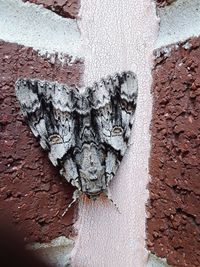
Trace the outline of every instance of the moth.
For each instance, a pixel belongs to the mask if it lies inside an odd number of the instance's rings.
[[[100,194],[104,194],[111,200],[110,194],[108,188],[109,183],[115,175],[120,163],[127,148],[132,126],[134,121],[138,92],[138,88],[136,75],[133,72],[129,71],[109,76],[98,83],[94,83],[92,87],[87,87],[84,91],[80,91],[76,86],[69,86],[55,82],[43,81],[35,79],[18,79],[16,83],[16,95],[20,103],[21,109],[32,132],[39,141],[42,148],[48,151],[48,156],[53,165],[58,167],[62,176],[70,183],[77,188],[73,195],[73,199],[66,210],[74,203],[81,193],[86,194],[88,198],[95,200]]]

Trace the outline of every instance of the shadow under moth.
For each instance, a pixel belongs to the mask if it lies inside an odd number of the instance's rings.
[[[65,212],[80,195],[82,193],[86,194],[90,199],[95,199],[103,192],[112,202],[108,188],[109,183],[114,176],[124,155],[127,148],[135,113],[137,98],[137,80],[135,74],[129,71],[102,79],[99,83],[94,83],[92,87],[88,87],[83,91],[79,91],[78,88],[53,82],[19,78],[16,83],[16,94],[20,104],[22,112],[33,133],[38,139],[43,149],[47,150],[50,159],[54,166],[58,167],[62,176],[70,183],[77,188],[73,195],[73,201],[70,203]]]

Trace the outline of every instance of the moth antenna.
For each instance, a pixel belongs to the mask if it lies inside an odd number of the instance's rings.
[[[77,190],[75,190],[73,194],[71,203],[69,204],[62,214],[62,217],[64,217],[66,213],[72,205],[72,204],[76,202],[76,201],[79,197],[80,196],[80,192]]]
[[[117,205],[113,200],[109,189],[105,190],[104,189],[104,193],[106,196],[112,203],[120,214],[121,214],[121,211],[120,211],[118,206]]]

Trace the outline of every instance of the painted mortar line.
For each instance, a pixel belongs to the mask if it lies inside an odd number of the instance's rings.
[[[4,41],[15,43],[29,47],[33,47],[34,50],[38,50],[41,55],[46,55],[47,51],[50,54],[58,53],[58,58],[60,55],[61,61],[65,55],[73,56],[73,60],[83,57],[81,41],[81,36],[76,19],[72,19],[64,18],[45,8],[40,5],[36,5],[28,2],[25,3],[20,0],[0,0],[0,38]]]
[[[163,8],[159,8],[157,12],[160,18],[160,26],[159,35],[154,49],[158,49],[164,46],[170,45],[180,41],[184,41],[191,37],[200,35],[200,0],[177,0],[172,4]]]
[[[147,262],[148,253],[145,248],[145,228],[146,220],[145,205],[148,198],[148,192],[146,188],[149,180],[148,171],[148,161],[150,150],[150,141],[149,126],[151,118],[151,113],[152,103],[150,91],[152,79],[151,74],[151,68],[153,63],[153,59],[152,55],[158,31],[158,22],[155,5],[152,1],[146,0],[137,1],[129,0],[118,2],[112,0],[108,2],[99,0],[95,1],[95,6],[92,0],[82,0],[80,15],[82,19],[79,23],[85,47],[85,84],[90,85],[94,81],[113,73],[128,70],[136,72],[139,84],[139,92],[138,105],[136,113],[136,119],[132,135],[134,142],[129,148],[121,164],[118,172],[111,184],[112,197],[119,207],[121,214],[117,213],[116,209],[108,202],[99,200],[95,202],[85,203],[80,203],[79,215],[79,219],[76,225],[78,232],[78,236],[75,243],[75,247],[72,252],[72,266],[85,266],[89,267],[98,266],[110,267],[115,266],[130,266],[141,267],[146,266]]]

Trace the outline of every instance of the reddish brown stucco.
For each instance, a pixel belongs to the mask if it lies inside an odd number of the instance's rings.
[[[152,133],[152,146],[150,162],[150,174],[152,179],[149,186],[150,192],[150,198],[148,206],[149,217],[147,222],[148,248],[158,256],[166,258],[169,264],[176,267],[195,267],[200,266],[200,161],[200,38],[194,38],[185,43],[179,44],[164,49],[156,52],[155,66],[153,72],[153,116],[151,129]]]
[[[29,2],[40,5],[40,4],[42,5],[46,8],[56,13],[61,16],[68,18],[77,18],[79,12],[80,6],[80,0],[55,0],[57,1],[51,0],[21,0],[24,2]]]
[[[38,53],[31,48],[26,48],[21,46],[0,41],[0,144],[1,148],[0,157],[0,215],[4,217],[9,216],[12,224],[16,226],[17,229],[25,231],[27,241],[47,241],[61,235],[69,235],[72,230],[72,225],[74,218],[74,208],[70,209],[64,218],[61,214],[71,200],[71,196],[73,191],[72,187],[60,177],[57,170],[51,164],[46,153],[42,150],[29,129],[20,113],[19,105],[15,96],[14,84],[18,77],[27,77],[54,80],[67,83],[69,85],[80,84],[83,67],[83,63],[77,60],[76,62],[69,65],[65,64],[61,67],[59,62],[52,63],[47,59],[38,55]]]

